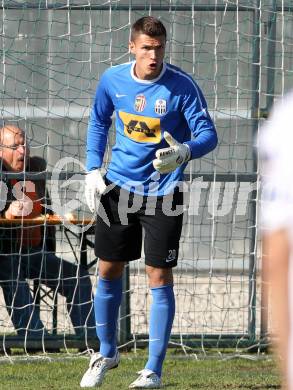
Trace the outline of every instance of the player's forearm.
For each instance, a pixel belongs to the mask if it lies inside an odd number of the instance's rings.
[[[101,151],[93,149],[88,149],[87,152],[86,165],[86,169],[88,172],[101,167],[103,162],[104,151]]]
[[[99,168],[102,166],[107,140],[108,129],[103,126],[99,125],[95,123],[94,125],[90,123],[88,130],[87,141],[87,152],[86,167],[88,171]]]
[[[191,155],[190,160],[194,159],[199,158],[205,155],[213,150],[217,145],[218,141],[217,134],[214,128],[213,129],[209,129],[201,131],[196,137],[194,140],[192,140],[185,142],[189,147],[191,151]]]

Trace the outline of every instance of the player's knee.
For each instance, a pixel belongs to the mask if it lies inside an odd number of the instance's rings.
[[[113,262],[105,260],[100,259],[99,262],[99,276],[103,278],[108,280],[117,279],[121,277],[123,273],[125,262]]]
[[[151,288],[158,287],[166,285],[172,285],[173,283],[173,273],[172,268],[158,268],[150,266],[146,266],[146,270],[149,280],[149,284]]]

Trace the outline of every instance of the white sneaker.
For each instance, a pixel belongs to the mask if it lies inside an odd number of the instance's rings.
[[[113,358],[109,358],[103,357],[100,353],[96,353],[92,355],[90,360],[89,367],[82,379],[80,383],[80,387],[93,387],[101,385],[105,375],[108,370],[115,368],[119,365],[120,357],[118,350],[116,352]]]
[[[144,369],[138,372],[139,376],[140,375],[134,382],[129,385],[129,388],[135,388],[152,389],[156,389],[161,388],[161,380],[156,373],[148,369]]]

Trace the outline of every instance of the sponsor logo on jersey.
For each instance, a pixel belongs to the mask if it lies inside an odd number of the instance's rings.
[[[145,96],[141,94],[142,95],[137,95],[135,98],[135,103],[134,105],[135,111],[140,112],[142,112],[144,109],[146,105],[146,100]]]
[[[172,249],[168,250],[168,255],[166,259],[166,262],[171,262],[175,260],[176,260],[177,250],[175,249]]]
[[[124,125],[124,134],[129,138],[137,142],[152,143],[159,143],[161,140],[161,133],[160,118],[154,118],[132,114],[121,111],[119,111],[119,116],[122,121]]]
[[[157,99],[155,103],[155,112],[159,115],[164,115],[166,113],[167,109],[167,103],[165,99]]]

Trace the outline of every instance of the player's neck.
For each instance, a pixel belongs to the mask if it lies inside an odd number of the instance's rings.
[[[136,78],[138,78],[140,80],[149,80],[149,81],[157,79],[160,75],[163,69],[163,63],[161,66],[159,70],[159,71],[154,74],[149,75],[145,74],[142,72],[137,72],[137,67],[135,63],[133,70],[133,72]]]

